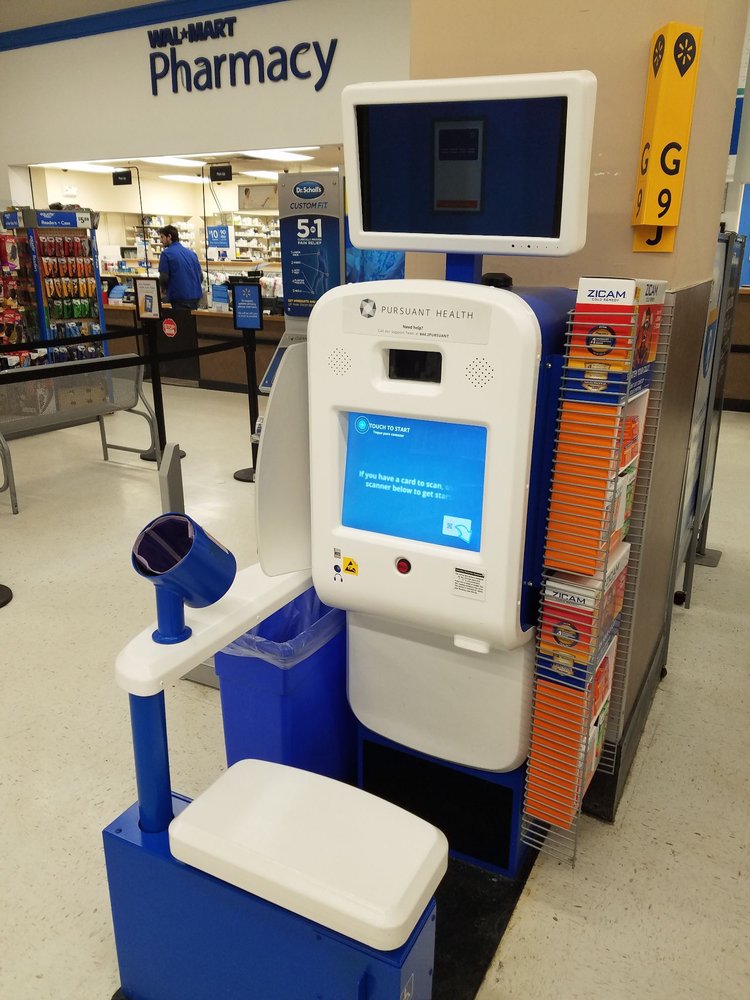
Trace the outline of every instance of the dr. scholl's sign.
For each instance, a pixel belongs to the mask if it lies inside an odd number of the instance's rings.
[[[338,175],[334,173],[319,174],[283,174],[279,176],[278,191],[284,301],[284,310],[287,315],[304,317],[309,315],[315,303],[326,290],[341,284],[340,230],[341,226],[341,193]]]
[[[236,38],[237,18],[233,16],[148,30],[150,82],[153,97],[165,93],[219,90],[225,87],[252,86],[283,82],[291,78],[310,82],[317,93],[324,87],[330,74],[338,42],[337,37],[326,40],[302,40],[290,46],[274,45],[267,48],[231,48],[231,41]],[[227,39],[227,50],[211,55],[194,53],[193,45]]]

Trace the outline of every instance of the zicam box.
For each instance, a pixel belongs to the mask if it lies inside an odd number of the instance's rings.
[[[629,390],[631,396],[644,389],[650,384],[659,338],[666,292],[666,281],[586,277],[580,279],[568,355],[568,371],[564,391],[565,398],[616,404],[622,402]]]
[[[629,543],[621,543],[609,559],[605,573],[590,577],[563,573],[555,573],[545,582],[539,638],[540,652],[552,658],[554,668],[559,672],[572,671],[576,664],[582,666],[588,664],[615,623],[622,609],[630,549]]]

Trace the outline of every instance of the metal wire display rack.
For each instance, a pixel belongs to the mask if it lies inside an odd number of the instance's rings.
[[[587,311],[585,317],[573,313],[569,321],[555,445],[555,458],[549,497],[543,581],[537,632],[531,742],[522,825],[523,842],[572,864],[575,858],[578,825],[584,793],[596,769],[612,774],[622,726],[635,601],[659,419],[661,411],[673,309],[669,303],[646,315],[635,305],[628,309]]]

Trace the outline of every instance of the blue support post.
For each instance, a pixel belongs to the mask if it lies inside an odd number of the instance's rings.
[[[129,695],[138,800],[140,830],[146,833],[158,833],[166,830],[173,816],[167,736],[164,691],[152,696]]]
[[[482,254],[454,253],[446,253],[446,280],[481,284],[483,258]]]
[[[192,634],[192,630],[185,624],[184,609],[184,601],[181,595],[165,587],[156,586],[157,628],[152,634],[154,641],[161,644],[174,644],[184,641]]]

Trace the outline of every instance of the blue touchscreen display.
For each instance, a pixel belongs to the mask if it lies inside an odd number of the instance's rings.
[[[450,547],[473,551],[480,550],[487,431],[486,427],[350,411],[348,415],[348,438],[343,499],[342,522],[344,526]]]

